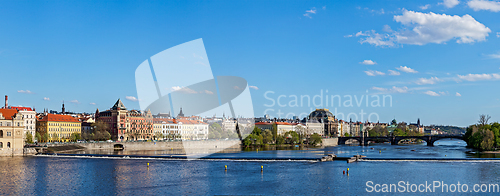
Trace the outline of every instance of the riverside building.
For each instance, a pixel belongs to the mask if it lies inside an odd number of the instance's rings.
[[[16,109],[0,109],[0,156],[22,156],[23,154],[24,140],[23,136],[24,126],[24,121],[21,114],[20,115]]]

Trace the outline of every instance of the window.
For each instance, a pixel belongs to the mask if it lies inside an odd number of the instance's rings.
[[[4,143],[0,142],[0,148],[3,148],[3,144]]]
[[[9,141],[7,144],[7,148],[10,148],[11,146]],[[9,133],[9,132],[8,131],[8,133]]]
[[[0,138],[3,138],[3,130],[0,130]]]
[[[7,132],[7,136],[11,136],[11,132]]]

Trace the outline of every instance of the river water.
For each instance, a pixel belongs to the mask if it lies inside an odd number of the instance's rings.
[[[393,193],[397,191],[409,194],[425,194],[446,193],[454,195],[464,191],[469,194],[487,194],[498,195],[500,191],[486,188],[491,184],[500,184],[500,161],[476,159],[484,155],[470,154],[463,141],[455,140],[441,140],[433,147],[429,147],[424,144],[395,146],[388,144],[377,144],[363,147],[357,146],[342,146],[323,148],[311,148],[268,151],[256,150],[214,154],[213,157],[222,158],[318,158],[330,153],[346,157],[358,154],[364,155],[368,158],[440,158],[464,158],[470,160],[462,161],[432,160],[414,161],[395,161],[373,160],[350,163],[343,161],[324,162],[306,161],[252,161],[230,160],[185,160],[106,158],[73,157],[59,156],[9,157],[0,158],[0,195],[7,195],[178,195],[353,195],[376,194],[388,194],[381,189],[386,183]],[[126,152],[94,151],[90,153],[111,154],[141,154],[165,156],[172,155],[167,151],[148,151]],[[349,175],[343,173],[349,168]],[[434,185],[424,187],[426,183]],[[495,156],[487,155],[489,159]]]

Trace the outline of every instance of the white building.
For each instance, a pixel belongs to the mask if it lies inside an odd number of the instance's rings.
[[[36,116],[36,112],[34,109],[27,107],[14,107],[12,106],[8,108],[19,110],[18,111],[18,113],[23,116],[22,117],[24,121],[23,139],[26,139],[26,134],[29,133],[32,135],[32,141],[34,141],[36,140],[35,136],[36,132],[36,120],[37,120]]]
[[[319,134],[321,136],[325,135],[324,134],[324,127],[323,123],[317,122],[306,122],[306,132],[308,136],[309,136],[315,133]]]
[[[177,123],[178,127],[178,131],[180,132],[182,140],[204,140],[208,139],[208,136],[209,124],[203,122],[199,120],[175,119]]]

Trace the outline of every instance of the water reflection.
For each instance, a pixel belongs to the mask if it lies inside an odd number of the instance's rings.
[[[290,195],[345,194],[358,195],[365,194],[364,186],[367,180],[382,183],[396,183],[401,180],[417,183],[436,180],[452,183],[495,183],[500,172],[500,166],[495,162],[456,161],[452,162],[413,162],[389,161],[359,162],[348,164],[344,161],[326,162],[264,161],[251,162],[243,161],[225,161],[138,159],[125,159],[45,157],[2,157],[0,161],[0,195],[115,195],[119,194],[138,195],[172,194],[176,195],[209,194],[263,194],[267,195],[284,194]],[[433,147],[429,147],[424,144],[405,145],[376,144],[368,146],[341,146],[325,148],[295,148],[277,151],[263,149],[246,151],[238,150],[214,154],[212,156],[241,158],[242,157],[320,157],[327,153],[334,153],[340,156],[349,156],[360,154],[370,157],[383,157],[392,158],[396,157],[423,158],[442,157],[459,158],[477,157],[475,154],[469,154],[464,142],[456,140],[441,140]],[[94,151],[104,153],[126,153],[167,155],[174,152],[167,150],[161,151]],[[349,176],[341,174],[348,166],[350,169]],[[224,165],[228,165],[228,171],[224,170]],[[262,165],[265,171],[259,170]]]

